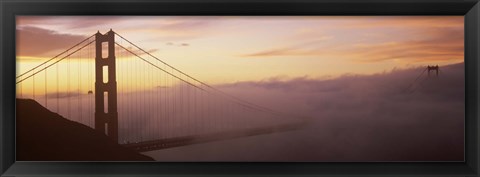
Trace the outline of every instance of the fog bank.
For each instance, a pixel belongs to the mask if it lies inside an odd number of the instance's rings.
[[[438,77],[427,77],[426,72],[418,81],[413,82],[424,68],[398,70],[367,76],[348,75],[329,80],[319,80],[304,78],[298,78],[286,81],[274,79],[256,82],[242,82],[217,86],[222,90],[243,99],[281,111],[308,116],[313,119],[312,123],[302,130],[223,141],[155,151],[144,153],[160,161],[436,161],[463,160],[464,128],[464,63],[442,67]]]

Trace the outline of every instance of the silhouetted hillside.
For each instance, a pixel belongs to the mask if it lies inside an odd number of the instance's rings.
[[[16,118],[17,122],[17,137],[16,141],[17,149],[17,160],[22,161],[151,161],[153,159],[117,144],[104,135],[95,131],[91,128],[82,124],[68,120],[57,114],[48,110],[33,100],[27,99],[17,99],[17,114]]]

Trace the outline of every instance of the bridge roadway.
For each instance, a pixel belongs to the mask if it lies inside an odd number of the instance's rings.
[[[222,140],[232,139],[251,136],[281,132],[296,130],[306,125],[306,122],[300,122],[296,123],[285,124],[273,126],[254,128],[227,131],[205,134],[185,136],[169,138],[158,140],[147,141],[135,143],[123,144],[123,146],[133,149],[138,152],[142,152],[151,151],[182,146],[190,145]]]

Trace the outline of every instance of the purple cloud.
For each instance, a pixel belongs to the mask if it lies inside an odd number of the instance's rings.
[[[60,52],[60,50],[66,49],[87,38],[87,36],[80,35],[66,34],[61,33],[51,30],[35,27],[27,26],[17,28],[17,56],[42,56],[51,57],[52,52]]]

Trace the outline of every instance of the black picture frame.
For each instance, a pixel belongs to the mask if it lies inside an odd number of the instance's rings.
[[[406,175],[411,176],[479,176],[480,167],[479,158],[479,130],[480,124],[478,120],[479,97],[478,93],[479,75],[478,71],[480,55],[479,51],[480,37],[480,5],[477,0],[275,0],[205,0],[201,1],[191,0],[85,0],[0,0],[0,37],[1,41],[0,48],[1,57],[0,62],[1,72],[0,83],[1,87],[0,98],[1,102],[0,111],[1,115],[0,122],[0,175],[5,176],[158,176],[301,176],[369,176],[373,175],[392,176]],[[466,103],[465,112],[465,162],[383,162],[299,163],[199,163],[127,162],[15,162],[15,155],[15,30],[15,19],[16,15],[465,15],[465,82]]]

